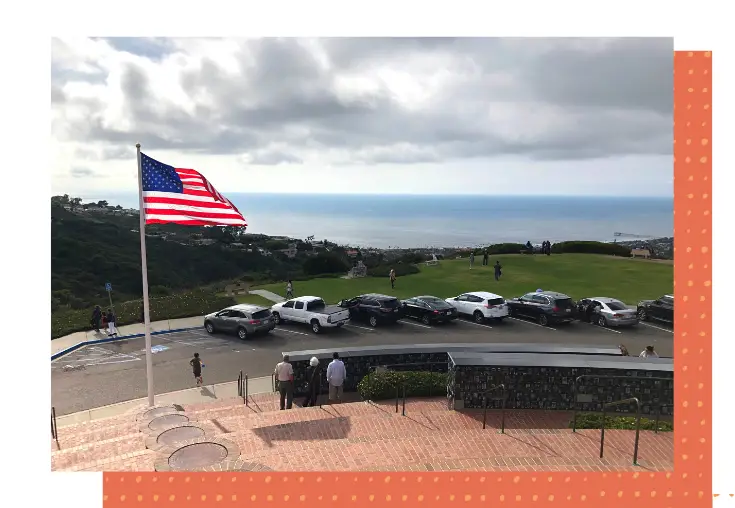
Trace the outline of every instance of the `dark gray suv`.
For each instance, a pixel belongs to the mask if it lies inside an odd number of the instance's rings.
[[[250,335],[254,335],[260,333],[268,333],[275,328],[276,324],[270,309],[256,305],[244,304],[239,304],[205,316],[204,325],[208,333],[236,333],[239,338],[243,340],[247,339]]]

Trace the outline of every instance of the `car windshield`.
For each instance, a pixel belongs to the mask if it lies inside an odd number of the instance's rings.
[[[263,319],[268,317],[271,315],[271,311],[267,309],[265,309],[256,312],[252,314],[253,319]]]
[[[380,305],[383,307],[388,308],[396,308],[400,306],[400,302],[396,299],[389,299],[387,300],[380,301]]]
[[[622,310],[626,310],[627,308],[622,302],[616,301],[612,301],[610,302],[606,302],[607,307],[611,310],[616,311]]]
[[[425,297],[421,299],[430,305],[437,308],[442,308],[451,307],[445,301],[438,298],[432,297],[428,297],[430,298]]]

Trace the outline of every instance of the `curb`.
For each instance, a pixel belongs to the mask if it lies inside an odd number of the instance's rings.
[[[101,339],[81,342],[51,355],[51,361],[52,361],[83,347],[88,345],[99,344],[144,337],[146,333],[139,333],[118,337]],[[151,332],[150,336],[166,334],[198,329],[202,329],[204,326],[192,327],[166,330]]]

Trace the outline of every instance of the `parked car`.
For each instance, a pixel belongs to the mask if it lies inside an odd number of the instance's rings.
[[[376,327],[381,324],[389,324],[394,323],[404,316],[404,308],[402,303],[396,298],[391,296],[378,294],[365,294],[346,300],[340,301],[339,306],[349,310],[350,319],[367,323],[372,327]]]
[[[246,340],[249,336],[261,333],[268,333],[275,328],[276,323],[270,309],[257,305],[243,304],[239,304],[205,316],[204,321],[204,326],[207,332],[211,334],[216,332],[229,333],[236,333],[241,340]]]
[[[327,306],[322,298],[313,296],[303,296],[295,298],[273,305],[271,309],[276,324],[286,321],[309,324],[313,332],[319,334],[323,328],[337,328],[343,326],[350,318],[350,312],[338,306]]]
[[[674,295],[665,295],[655,300],[645,300],[638,303],[637,308],[638,319],[642,321],[655,320],[673,325],[674,319]]]
[[[448,322],[457,319],[458,315],[457,309],[442,299],[432,296],[419,296],[403,300],[405,316],[420,320],[423,323],[427,325],[437,322]]]
[[[509,315],[508,305],[502,296],[492,293],[479,291],[465,293],[453,298],[446,299],[447,303],[457,309],[460,315],[472,316],[473,320],[478,323],[484,323],[486,320],[493,319],[497,321],[501,321]]]
[[[568,296],[564,294],[552,291],[536,291],[508,301],[509,315],[516,317],[523,317],[536,320],[542,326],[546,326],[550,324],[572,322],[575,318],[575,305],[572,299]]]
[[[636,309],[631,309],[624,303],[617,299],[606,297],[592,297],[581,299],[577,304],[578,318],[598,325],[604,327],[633,326],[638,324],[638,317]]]

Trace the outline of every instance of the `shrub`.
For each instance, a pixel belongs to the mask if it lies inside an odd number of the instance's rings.
[[[346,273],[350,268],[347,262],[341,257],[333,253],[321,253],[312,257],[311,257],[304,261],[303,266],[303,272],[307,275],[312,275],[332,273]]]
[[[151,321],[157,321],[202,315],[222,309],[236,303],[233,298],[215,295],[209,292],[195,291],[176,295],[157,298],[150,298]],[[52,339],[80,331],[90,330],[91,308],[82,310],[62,310],[52,314],[51,324],[52,328],[51,333]],[[113,303],[118,326],[141,322],[142,299],[117,303]]]
[[[630,257],[631,253],[631,249],[622,245],[611,243],[591,241],[567,241],[558,243],[552,244],[552,253],[578,253],[597,254]]]
[[[607,414],[605,420],[605,429],[635,430],[635,422],[636,420],[634,416],[620,416]],[[602,425],[602,413],[579,413],[577,417],[576,425],[578,429],[601,429]],[[641,417],[640,429],[654,431],[656,426],[655,419]],[[658,421],[658,430],[668,432],[673,430],[673,423],[669,421]],[[570,427],[572,426],[572,422],[570,422]]]
[[[396,394],[396,387],[401,385],[402,381],[406,383],[406,396],[419,396],[440,395],[446,393],[447,379],[447,374],[443,373],[419,371],[383,371],[381,372],[374,372],[365,376],[358,384],[358,393],[366,400],[381,400],[393,398]]]
[[[397,276],[404,276],[419,273],[419,269],[415,265],[402,263],[397,263],[393,264],[381,264],[374,267],[367,267],[367,275],[371,277],[388,277],[391,267],[395,270]]]

